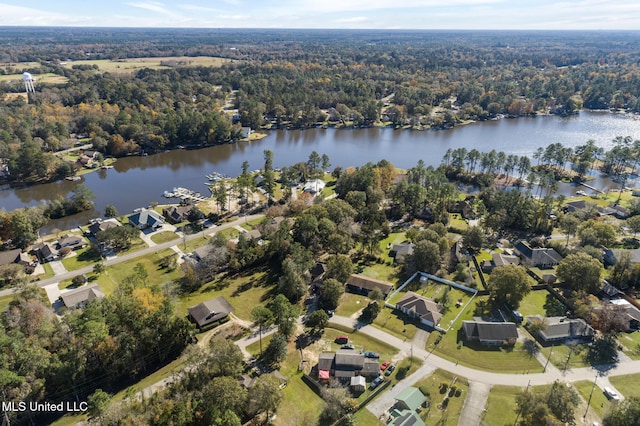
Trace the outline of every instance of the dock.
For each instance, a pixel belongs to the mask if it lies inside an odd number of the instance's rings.
[[[582,181],[581,185],[598,193],[603,194],[604,194],[604,191],[598,189],[583,182]]]
[[[179,198],[183,200],[188,200],[192,201],[203,202],[208,200],[208,198],[203,196],[198,192],[193,191],[186,188],[180,187],[174,187],[172,191],[165,191],[163,196],[167,198]]]

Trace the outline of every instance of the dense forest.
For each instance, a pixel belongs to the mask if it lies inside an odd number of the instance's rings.
[[[21,181],[45,181],[73,174],[73,168],[53,153],[73,144],[70,135],[86,136],[96,149],[106,155],[119,156],[163,150],[182,145],[209,145],[231,141],[240,135],[239,125],[252,127],[306,127],[320,125],[353,126],[390,125],[398,127],[429,128],[451,127],[468,121],[546,113],[572,114],[583,108],[640,111],[638,33],[613,32],[420,32],[227,30],[3,29],[0,33],[2,74],[50,73],[67,78],[65,84],[39,84],[26,105],[22,99],[3,95],[23,91],[22,81],[0,82],[0,97],[7,98],[0,106],[0,159],[6,160],[10,179]],[[167,69],[143,69],[131,74],[101,71],[98,66],[76,65],[69,61],[92,59],[124,60],[128,57],[220,56],[231,60],[219,67],[190,66]],[[221,111],[232,90],[238,114],[235,118]]]

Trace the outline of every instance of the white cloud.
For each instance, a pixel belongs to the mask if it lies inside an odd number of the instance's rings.
[[[28,7],[18,6],[0,3],[0,25],[41,26],[48,26],[65,25],[72,26],[91,25],[96,23],[92,17],[80,16],[76,14],[70,14],[68,15],[60,13],[46,11]]]
[[[369,18],[362,16],[358,17],[338,19],[335,22],[346,24],[353,23],[360,23],[369,22],[370,20]]]

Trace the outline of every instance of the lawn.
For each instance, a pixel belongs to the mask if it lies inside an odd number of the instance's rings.
[[[408,340],[412,340],[417,330],[417,327],[414,320],[408,317],[404,314],[396,310],[386,307],[384,307],[376,318],[373,323],[374,326],[390,333],[401,339]]]
[[[538,290],[532,291],[521,301],[518,311],[525,317],[531,315],[541,315],[545,316],[545,312],[544,305],[546,301],[546,297],[550,294],[546,289],[542,290]]]
[[[179,236],[175,233],[171,231],[162,231],[162,232],[152,235],[151,238],[152,241],[157,244],[161,244],[170,241],[174,240],[179,238]]]
[[[625,398],[636,397],[640,398],[640,388],[638,384],[640,380],[640,374],[630,374],[632,375],[616,376],[610,377],[609,380],[614,387],[622,393]]]
[[[523,390],[520,387],[496,385],[491,388],[486,405],[486,411],[482,419],[484,424],[495,426],[510,426],[515,423],[517,414],[516,412],[517,406],[515,402],[515,396]]]
[[[461,413],[468,389],[468,383],[466,379],[462,378],[458,378],[451,373],[439,369],[434,371],[431,375],[417,382],[414,386],[422,389],[420,390],[428,389],[428,393],[427,398],[430,403],[428,407],[420,412],[420,416],[427,425],[447,425],[456,426]],[[446,395],[441,392],[441,383],[451,384],[455,380],[454,386],[462,391],[459,396],[450,397],[447,406],[443,408],[442,403]]]
[[[350,317],[352,315],[356,312],[364,308],[371,300],[365,296],[346,292],[341,296],[337,309],[335,311],[336,314],[340,316]]]
[[[354,414],[355,426],[368,426],[385,425],[378,419],[366,408],[361,409]]]
[[[11,301],[13,300],[14,296],[15,295],[8,295],[0,297],[0,312],[5,312]]]
[[[64,84],[69,80],[65,77],[52,73],[44,73],[42,74],[34,74],[33,76],[36,80],[36,86],[39,84]],[[8,74],[6,75],[0,75],[0,82],[22,81],[22,74]]]
[[[251,320],[251,310],[258,305],[265,304],[267,295],[272,288],[273,282],[270,281],[267,272],[258,270],[245,275],[240,275],[230,276],[225,275],[203,286],[196,292],[182,295],[177,302],[177,315],[187,314],[187,308],[212,298],[223,296],[233,306],[235,315],[242,319]]]
[[[640,331],[636,331],[631,333],[621,333],[618,338],[619,343],[623,346],[623,350],[625,354],[633,359],[640,359]]]
[[[52,267],[49,262],[47,263],[42,264],[42,265],[44,269],[44,274],[37,275],[33,276],[37,279],[46,279],[54,276],[55,275]]]
[[[182,251],[186,253],[190,253],[199,248],[204,246],[210,242],[211,237],[207,236],[202,236],[186,242],[186,246],[181,240],[177,245]]]
[[[589,410],[593,410],[601,419],[609,412],[612,407],[612,403],[607,398],[598,386],[593,387],[593,381],[580,381],[573,383],[574,386],[585,401],[589,401],[589,397],[591,394],[591,400],[589,404]],[[585,415],[583,413],[579,415]]]
[[[440,341],[436,346],[435,342],[440,333],[431,333],[427,343],[427,350],[433,350],[435,354],[442,357],[469,367],[489,371],[505,373],[542,372],[543,368],[534,356],[528,353],[520,342],[512,348],[496,347],[488,347],[475,343],[468,343],[458,344],[458,341],[463,342],[461,326],[462,320],[472,320],[474,310],[480,298],[475,298],[452,327],[450,331],[442,336]]]
[[[468,226],[468,224],[465,220],[461,218],[461,215],[457,213],[452,213],[454,214],[450,214],[449,221],[449,226],[450,228],[459,232],[463,232],[467,230]]]
[[[395,383],[409,376],[419,369],[423,364],[423,360],[415,357],[407,357],[402,360],[397,364],[395,370],[389,377]],[[397,375],[400,374],[400,377]],[[404,374],[402,373],[404,370]]]
[[[397,244],[406,241],[406,236],[405,232],[401,232],[397,233],[393,233],[389,234],[387,238],[384,239],[379,242],[379,246],[381,253],[383,253],[382,257],[387,261],[394,261],[393,257],[389,256],[390,251],[393,244]]]
[[[133,73],[142,68],[161,69],[169,69],[178,66],[220,66],[224,63],[229,61],[228,59],[212,57],[198,56],[200,57],[163,57],[141,58],[132,58],[114,61],[110,60],[81,60],[70,62],[66,65],[69,69],[74,65],[88,65],[90,66],[97,65],[100,71],[104,71],[112,73],[129,74]]]
[[[359,262],[356,267],[355,273],[392,283],[396,283],[398,279],[398,273],[399,269],[396,267],[387,263],[367,262],[368,263]]]
[[[386,343],[357,332],[348,332],[335,328],[326,328],[321,339],[318,343],[319,351],[325,351],[332,352],[340,348],[341,345],[335,343],[334,341],[337,336],[346,335],[349,337],[349,343],[353,344],[356,350],[369,351],[377,352],[380,356],[380,362],[391,359],[394,355],[398,353],[397,349],[391,346]]]
[[[551,363],[561,370],[576,368],[588,367],[590,365],[585,359],[588,348],[586,344],[581,344],[570,346],[563,344],[553,346],[543,347],[542,346],[541,351],[547,358],[551,353]]]
[[[115,289],[125,278],[134,274],[134,268],[136,264],[143,264],[148,275],[144,282],[148,285],[161,284],[168,282],[173,282],[182,276],[182,271],[179,267],[172,271],[160,267],[160,262],[167,256],[176,255],[171,249],[166,249],[143,257],[139,257],[116,265],[106,267],[104,272],[98,276],[95,280],[100,286],[105,294],[110,295]]]
[[[81,249],[76,251],[74,256],[68,257],[62,259],[62,263],[68,271],[71,271],[83,268],[84,267],[90,266],[98,262],[102,259],[99,253],[98,253],[90,246]]]

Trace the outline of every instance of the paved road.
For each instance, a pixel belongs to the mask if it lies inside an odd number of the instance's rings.
[[[120,256],[117,256],[104,261],[104,266],[110,266],[155,253],[155,252],[175,246],[185,241],[190,241],[205,235],[211,235],[218,231],[234,227],[240,224],[260,218],[265,214],[256,214],[243,217],[231,222],[218,226],[210,228],[198,233],[186,236],[184,239],[171,241],[159,244],[140,250]],[[53,277],[37,281],[37,283],[41,288],[51,284],[58,283],[64,280],[70,279],[75,276],[90,273],[93,269],[93,265],[79,269],[56,275]],[[0,297],[12,294],[16,292],[17,288],[11,288],[0,291]]]

